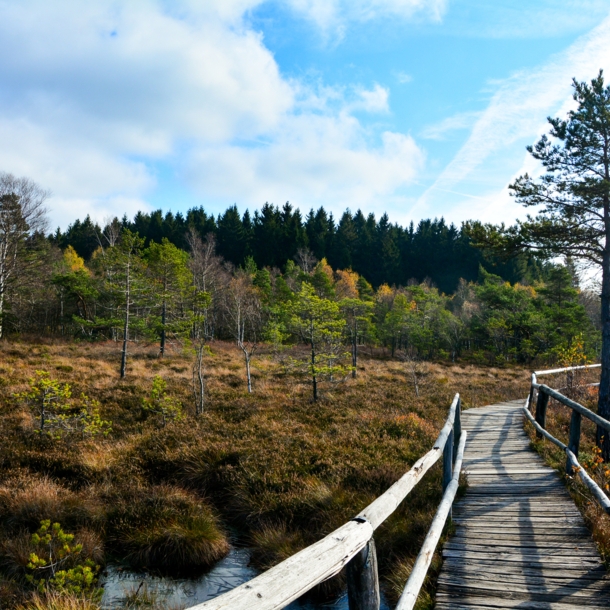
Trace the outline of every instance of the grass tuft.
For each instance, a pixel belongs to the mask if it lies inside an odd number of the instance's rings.
[[[187,491],[166,485],[150,488],[131,490],[126,494],[114,498],[113,507],[108,514],[108,526],[110,543],[123,554],[123,561],[133,567],[160,569],[172,572],[196,571],[210,567],[229,552],[229,543],[212,508],[206,503]]]
[[[19,606],[18,610],[99,610],[99,605],[92,600],[86,597],[68,594],[48,593],[43,595],[37,594],[33,595],[31,599]]]

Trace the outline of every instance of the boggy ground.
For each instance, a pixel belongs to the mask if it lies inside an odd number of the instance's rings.
[[[293,377],[271,352],[256,354],[253,364],[253,395],[246,392],[242,355],[233,345],[215,341],[206,360],[206,411],[196,418],[191,391],[191,356],[174,348],[161,360],[155,345],[130,346],[128,376],[119,380],[119,346],[115,344],[4,342],[0,349],[0,607],[16,607],[29,598],[25,578],[31,536],[44,518],[58,522],[84,545],[82,553],[100,564],[112,559],[130,566],[182,571],[204,569],[226,553],[230,542],[252,546],[254,563],[263,570],[307,546],[350,519],[405,472],[431,446],[446,417],[454,392],[462,393],[465,408],[521,397],[528,391],[528,371],[517,368],[485,368],[455,364],[428,364],[422,379],[418,398],[403,363],[388,360],[383,353],[362,353],[357,378],[322,387],[322,399],[313,404],[307,381]],[[112,432],[108,438],[92,440],[49,440],[35,433],[36,420],[31,409],[13,396],[24,389],[37,369],[73,386],[73,396],[83,392],[100,401],[102,418],[112,420]],[[389,520],[375,532],[382,580],[391,600],[401,591],[440,499],[440,472],[436,466]],[[186,418],[163,427],[142,410],[142,400],[149,392],[155,374],[164,377],[170,394],[182,401]],[[322,595],[337,587],[337,579],[317,592]]]

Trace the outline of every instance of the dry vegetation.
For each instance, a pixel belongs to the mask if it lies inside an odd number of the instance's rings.
[[[207,405],[205,414],[195,418],[191,390],[191,356],[174,351],[159,360],[156,346],[133,346],[127,379],[118,380],[119,349],[116,344],[3,342],[0,357],[0,557],[4,581],[0,582],[0,607],[14,607],[23,602],[24,551],[28,537],[44,518],[57,521],[83,545],[83,552],[99,563],[113,561],[136,567],[152,567],[162,570],[204,569],[226,553],[229,543],[251,545],[257,566],[265,569],[340,526],[386,489],[430,447],[444,421],[454,392],[461,392],[466,408],[525,395],[528,387],[528,372],[518,368],[478,368],[470,365],[430,364],[422,376],[418,399],[404,363],[384,359],[384,354],[363,354],[357,377],[324,388],[320,402],[311,402],[309,385],[287,374],[271,353],[261,353],[253,363],[254,394],[246,393],[242,358],[234,345],[215,342],[207,359]],[[35,371],[42,369],[101,402],[102,417],[113,421],[113,433],[104,440],[73,441],[45,439],[34,433],[35,421],[27,406],[17,403],[12,394],[24,390]],[[435,468],[376,534],[382,577],[389,596],[394,597],[418,551],[440,498],[440,472]],[[146,416],[141,405],[156,374],[166,379],[170,393],[182,401],[188,416],[163,428]],[[338,586],[335,580],[317,594],[326,594]]]
[[[544,439],[537,439],[534,427],[527,423],[526,429],[535,448],[550,466],[554,467],[566,483],[571,495],[581,511],[606,564],[610,568],[610,515],[606,514],[593,497],[578,475],[572,476],[566,475],[566,454],[552,443]],[[601,487],[608,491],[610,484],[610,467],[599,459],[599,451],[595,444],[596,425],[583,416],[581,427],[581,439],[579,451],[579,462]],[[560,391],[596,413],[597,409],[597,389],[587,384],[599,381],[599,369],[593,369],[584,373],[579,373],[572,383],[572,387],[567,387],[565,374],[541,377],[539,381]],[[547,410],[547,429],[555,437],[567,444],[569,436],[570,422],[572,410],[551,398]]]

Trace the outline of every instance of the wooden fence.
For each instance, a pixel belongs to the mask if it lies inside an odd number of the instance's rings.
[[[578,474],[598,502],[606,512],[610,514],[610,499],[588,474],[578,461],[582,417],[584,416],[605,430],[610,434],[610,422],[602,418],[595,413],[546,385],[538,383],[538,376],[554,374],[565,372],[569,374],[574,371],[594,368],[598,368],[602,365],[592,365],[540,371],[532,373],[531,389],[527,400],[524,406],[524,412],[526,416],[536,429],[538,438],[546,438],[565,451],[567,457],[566,464],[566,472],[570,475]],[[546,431],[546,415],[548,402],[551,397],[572,410],[568,444],[566,445]],[[536,405],[535,416],[530,412],[534,401]]]
[[[187,610],[274,610],[283,608],[317,585],[334,576],[346,567],[349,606],[350,610],[379,610],[380,597],[376,554],[373,533],[395,510],[430,468],[443,456],[443,497],[397,606],[397,610],[411,610],[414,606],[427,572],[457,491],[467,433],[461,429],[461,399],[457,393],[450,408],[448,417],[432,449],[416,462],[413,467],[385,492],[351,520],[318,542],[304,549],[255,578],[220,596],[192,607]]]

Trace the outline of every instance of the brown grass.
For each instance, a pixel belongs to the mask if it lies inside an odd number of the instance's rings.
[[[26,602],[20,605],[18,610],[99,610],[99,605],[90,599],[85,597],[69,594],[48,593],[44,595],[35,594]]]
[[[0,447],[0,541],[18,540],[22,532],[33,532],[42,518],[57,519],[68,532],[86,528],[102,540],[107,558],[141,566],[168,567],[172,565],[205,567],[227,551],[227,530],[236,531],[239,541],[252,546],[258,567],[267,567],[315,541],[348,520],[393,483],[431,446],[445,419],[454,392],[461,392],[466,409],[527,394],[528,372],[517,368],[481,368],[470,365],[428,364],[417,397],[403,363],[363,354],[357,378],[322,388],[322,400],[312,403],[308,382],[289,376],[269,352],[258,354],[253,363],[254,394],[246,393],[242,356],[233,345],[215,342],[206,364],[208,402],[204,415],[196,419],[190,393],[190,356],[177,350],[159,360],[156,346],[130,346],[128,377],[118,379],[119,349],[114,343],[94,344],[4,342],[0,354],[0,430],[4,441]],[[28,407],[16,403],[12,393],[26,389],[28,379],[40,368],[101,402],[101,416],[114,422],[112,437],[102,441],[49,442],[33,434]],[[403,579],[404,566],[416,556],[440,498],[440,471],[435,467],[376,535],[382,579]],[[158,429],[140,409],[155,375],[163,376],[172,395],[183,401],[187,419]]]

